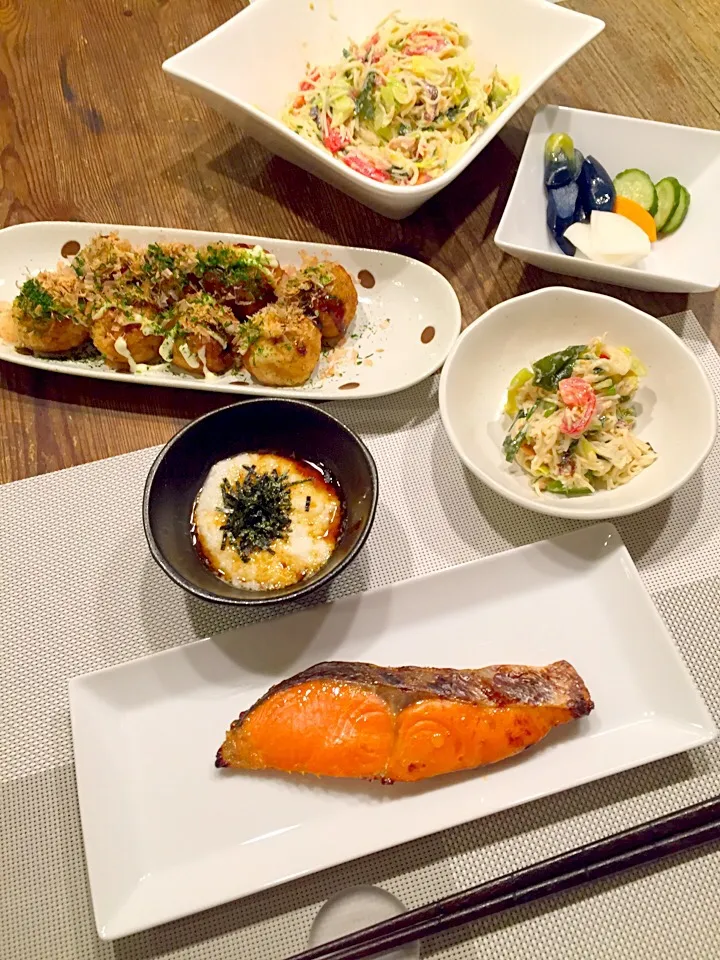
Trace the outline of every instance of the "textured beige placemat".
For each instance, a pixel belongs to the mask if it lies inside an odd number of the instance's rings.
[[[337,889],[360,882],[380,883],[412,907],[720,792],[720,743],[664,761],[378,854],[110,945],[97,940],[91,913],[75,789],[67,698],[68,678],[219,632],[255,616],[198,602],[173,585],[149,558],[142,530],[140,506],[145,476],[157,450],[144,451],[0,487],[0,869],[0,958],[143,960],[162,958],[202,960],[279,960],[303,948],[317,907]],[[572,529],[573,524],[536,515],[505,502],[466,473],[450,449],[438,417],[435,379],[394,397],[327,407],[365,437],[381,471],[381,500],[374,529],[361,557],[328,591],[331,598],[440,569]],[[423,955],[466,960],[574,960],[662,958],[701,960],[720,957],[720,848],[553,900],[426,943]],[[617,525],[718,723],[720,716],[720,450],[717,446],[703,469],[674,499]],[[667,321],[698,354],[720,395],[720,359],[691,313]]]

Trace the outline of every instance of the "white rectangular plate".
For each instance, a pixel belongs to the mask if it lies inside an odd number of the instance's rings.
[[[602,524],[549,541],[235,631],[70,681],[70,705],[81,816],[97,928],[102,939],[113,939],[351,859],[706,743],[716,735],[713,723],[614,526]],[[523,755],[488,768],[417,783],[394,785],[214,769],[214,757],[230,722],[276,682],[325,659],[365,660],[384,665],[414,664],[472,668],[497,663],[543,664],[567,658],[585,679],[597,707],[590,717],[560,728]]]
[[[301,265],[303,254],[336,261],[347,269],[356,283],[359,296],[358,311],[343,345],[322,356],[314,375],[302,387],[269,388],[254,382],[244,370],[208,380],[161,369],[137,375],[113,370],[99,361],[95,364],[69,359],[47,359],[21,354],[0,337],[0,359],[40,369],[117,381],[249,395],[319,399],[358,399],[393,393],[407,388],[431,375],[442,365],[462,327],[459,302],[450,283],[434,269],[421,262],[399,254],[360,248],[298,242],[251,236],[176,229],[57,221],[29,223],[0,230],[0,300],[11,301],[26,278],[42,270],[53,270],[62,259],[61,250],[69,240],[83,245],[95,235],[114,230],[138,247],[152,242],[177,241],[199,246],[214,242],[259,244],[275,255],[282,266]],[[357,276],[364,270],[374,286],[364,288]]]

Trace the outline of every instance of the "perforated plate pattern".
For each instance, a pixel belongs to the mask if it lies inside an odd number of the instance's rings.
[[[148,555],[139,509],[145,476],[158,450],[152,449],[12,484],[0,489],[0,931],[0,957],[10,960],[186,958],[190,960],[278,960],[304,948],[311,922],[320,904],[339,888],[360,882],[379,883],[412,907],[720,792],[720,745],[716,744],[381,853],[113,944],[102,944],[96,937],[89,898],[74,780],[67,696],[68,678],[219,632],[265,614],[227,610],[189,598],[163,575]],[[394,397],[326,407],[363,435],[377,460],[382,484],[376,525],[361,556],[316,602],[431,572],[572,529],[574,524],[536,515],[504,501],[472,478],[454,456],[438,419],[435,378]],[[593,887],[427,943],[424,954],[456,960],[607,958],[695,960],[720,956],[720,849]],[[671,501],[617,524],[708,705],[720,723],[720,447],[716,446],[702,471]],[[666,320],[699,356],[720,396],[720,359],[691,313]]]

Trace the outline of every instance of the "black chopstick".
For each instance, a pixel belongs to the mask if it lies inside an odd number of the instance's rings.
[[[643,824],[445,898],[295,955],[289,960],[356,960],[376,955],[415,941],[548,896],[573,889],[590,882],[606,878],[631,868],[652,863],[666,857],[720,839],[720,798],[715,798]]]

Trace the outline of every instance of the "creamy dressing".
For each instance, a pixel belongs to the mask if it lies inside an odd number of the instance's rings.
[[[118,354],[127,360],[132,375],[136,373],[139,365],[135,361],[127,345],[127,342],[124,336],[119,336],[114,343],[114,348]]]
[[[114,341],[114,347],[118,354],[127,360],[131,374],[139,376],[166,369],[167,364],[157,364],[151,365],[144,363],[137,363],[132,356],[127,344],[125,337],[121,336]]]
[[[163,341],[159,349],[159,353],[163,361],[167,363],[171,362],[174,342],[174,337],[168,336]]]
[[[276,257],[270,253],[265,251],[260,245],[255,245],[250,251],[251,254],[260,261],[260,263],[274,268],[278,266],[278,261]]]
[[[216,374],[209,370],[206,360],[206,346],[202,346],[198,352],[198,356],[202,365],[204,376],[207,379],[213,379],[217,378]]]
[[[200,361],[196,355],[192,353],[187,343],[185,342],[180,344],[179,351],[186,363],[193,369],[198,369],[201,365]]]
[[[203,325],[203,329],[206,334],[215,340],[223,349],[227,347],[227,339],[211,327]]]
[[[135,313],[136,322],[140,323],[140,328],[143,335],[146,336],[157,335],[157,329],[155,321],[151,320],[141,314]]]

